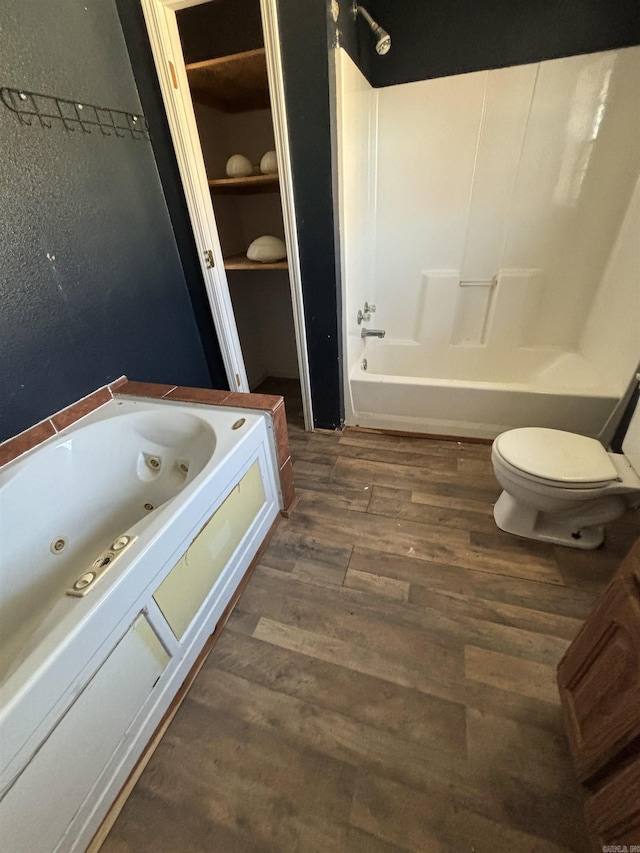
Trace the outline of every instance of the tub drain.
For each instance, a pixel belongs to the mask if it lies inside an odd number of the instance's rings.
[[[50,551],[54,554],[58,554],[62,553],[65,549],[68,541],[66,537],[56,537],[50,544]]]
[[[148,502],[144,504],[144,509],[148,511],[151,511],[155,509],[155,507],[152,503]]]

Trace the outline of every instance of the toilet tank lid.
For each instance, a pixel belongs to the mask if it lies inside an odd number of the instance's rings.
[[[559,482],[576,483],[606,483],[618,478],[618,473],[611,459],[601,444],[597,440],[577,434],[546,428],[519,428],[502,433],[495,441],[495,447],[504,460],[516,468],[535,477]]]

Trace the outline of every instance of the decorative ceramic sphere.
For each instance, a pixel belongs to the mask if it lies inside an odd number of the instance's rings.
[[[258,238],[251,243],[246,253],[249,260],[265,263],[275,262],[286,258],[287,253],[285,243],[280,239],[273,236],[266,235]]]
[[[243,155],[239,154],[235,154],[228,159],[226,165],[226,175],[231,178],[246,177],[253,174],[253,168],[251,162]]]
[[[264,174],[278,174],[278,165],[275,150],[270,150],[265,153],[260,162],[260,171]]]

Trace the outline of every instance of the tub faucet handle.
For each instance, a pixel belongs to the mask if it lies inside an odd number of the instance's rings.
[[[376,312],[376,305],[374,304],[370,304],[367,302],[365,302],[364,307],[364,312],[367,314],[372,314]]]
[[[359,326],[364,321],[370,321],[371,317],[370,313],[366,309],[366,304],[365,307],[365,312],[359,309],[357,315],[357,322]]]

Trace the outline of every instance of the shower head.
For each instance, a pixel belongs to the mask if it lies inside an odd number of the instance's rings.
[[[376,39],[375,49],[379,55],[384,55],[389,52],[391,45],[391,38],[387,32],[375,21],[363,6],[353,3],[353,16],[355,20],[358,14],[362,15],[369,25]]]
[[[380,26],[377,26],[372,29],[376,37],[376,43],[375,47],[378,54],[385,55],[391,49],[391,39],[388,33]]]

